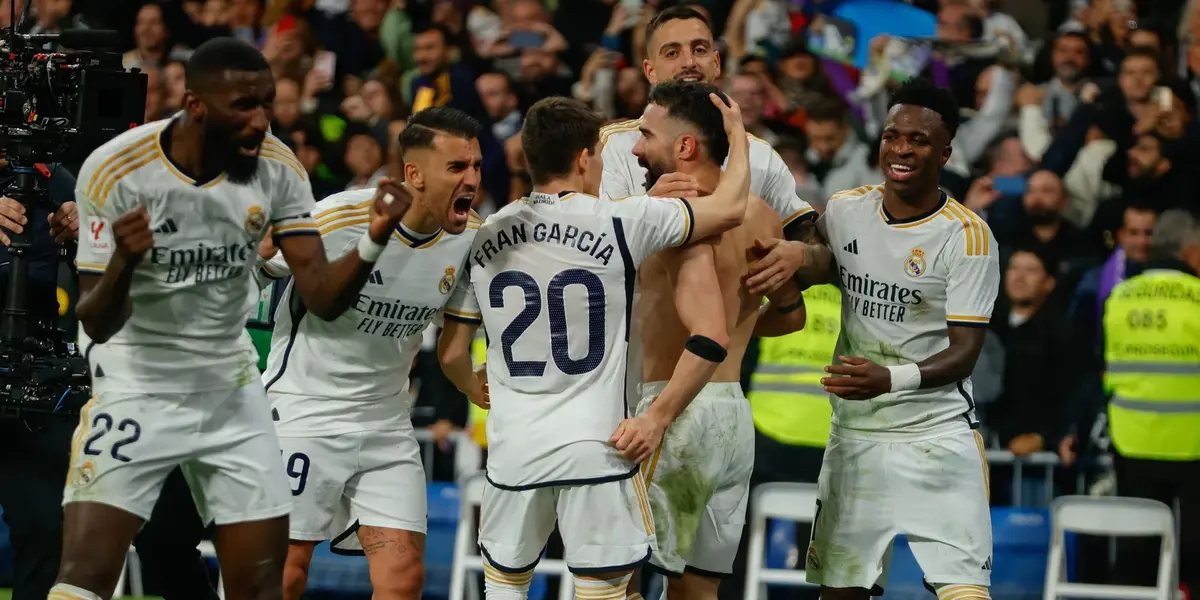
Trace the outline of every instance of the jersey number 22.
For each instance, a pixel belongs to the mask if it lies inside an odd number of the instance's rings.
[[[544,305],[548,310],[551,355],[557,368],[566,375],[582,375],[597,369],[604,358],[606,322],[604,282],[595,274],[583,269],[568,269],[560,272],[551,279],[547,287],[544,302],[539,283],[525,271],[511,270],[500,272],[492,280],[489,290],[490,305],[494,309],[505,308],[504,292],[511,286],[523,290],[524,307],[503,331],[500,338],[504,359],[511,377],[541,377],[544,373],[547,361],[527,360],[516,360],[513,355],[513,345],[540,316]],[[565,289],[573,285],[583,286],[587,292],[588,338],[586,356],[574,360],[569,353],[568,326],[565,302]]]

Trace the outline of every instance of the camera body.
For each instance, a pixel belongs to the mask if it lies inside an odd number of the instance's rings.
[[[0,194],[20,202],[28,215],[39,205],[54,210],[38,174],[46,163],[80,163],[101,144],[143,123],[147,85],[145,74],[123,69],[121,53],[103,49],[120,47],[121,36],[109,31],[68,30],[58,34],[18,34],[16,26],[0,33],[0,148],[16,178]],[[28,231],[11,235],[9,278],[3,310],[0,314],[0,419],[18,417],[25,413],[76,414],[92,393],[87,360],[72,341],[74,333],[62,330],[54,322],[29,323],[28,252],[31,245]],[[53,51],[45,49],[52,44],[73,50]]]

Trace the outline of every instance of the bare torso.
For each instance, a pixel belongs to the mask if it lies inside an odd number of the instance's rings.
[[[750,294],[742,284],[750,259],[750,250],[755,239],[782,238],[782,223],[777,214],[757,196],[751,195],[745,220],[742,225],[724,233],[715,245],[715,261],[723,299],[730,341],[727,358],[718,368],[711,382],[736,382],[740,380],[742,359],[754,329],[758,309],[762,302],[762,296]],[[680,250],[670,249],[656,254],[642,264],[639,276],[641,296],[637,307],[643,356],[643,382],[668,381],[681,355],[690,332],[682,324],[676,309],[672,273],[677,267]]]

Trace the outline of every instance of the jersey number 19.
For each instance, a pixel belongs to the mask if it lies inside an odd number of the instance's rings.
[[[538,320],[545,304],[548,310],[551,355],[557,368],[566,375],[582,375],[597,369],[604,358],[606,322],[604,282],[595,274],[583,269],[566,269],[554,275],[546,289],[545,302],[538,282],[529,273],[518,270],[509,270],[498,273],[492,280],[489,290],[490,305],[494,310],[505,307],[504,292],[511,286],[523,290],[524,308],[503,331],[500,337],[504,360],[512,377],[541,377],[544,373],[547,361],[517,360],[513,358],[513,347],[526,330]],[[586,355],[580,359],[571,359],[565,301],[565,289],[573,285],[583,286],[587,292],[588,338]]]

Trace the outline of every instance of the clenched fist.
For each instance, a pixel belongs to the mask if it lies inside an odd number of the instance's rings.
[[[112,232],[116,245],[116,251],[125,261],[137,264],[148,250],[153,247],[154,241],[153,233],[150,227],[150,217],[145,207],[139,206],[121,215],[112,225]]]
[[[373,242],[380,244],[384,244],[403,217],[412,203],[412,196],[406,187],[383,177],[379,182],[375,194],[370,215],[369,233]]]

